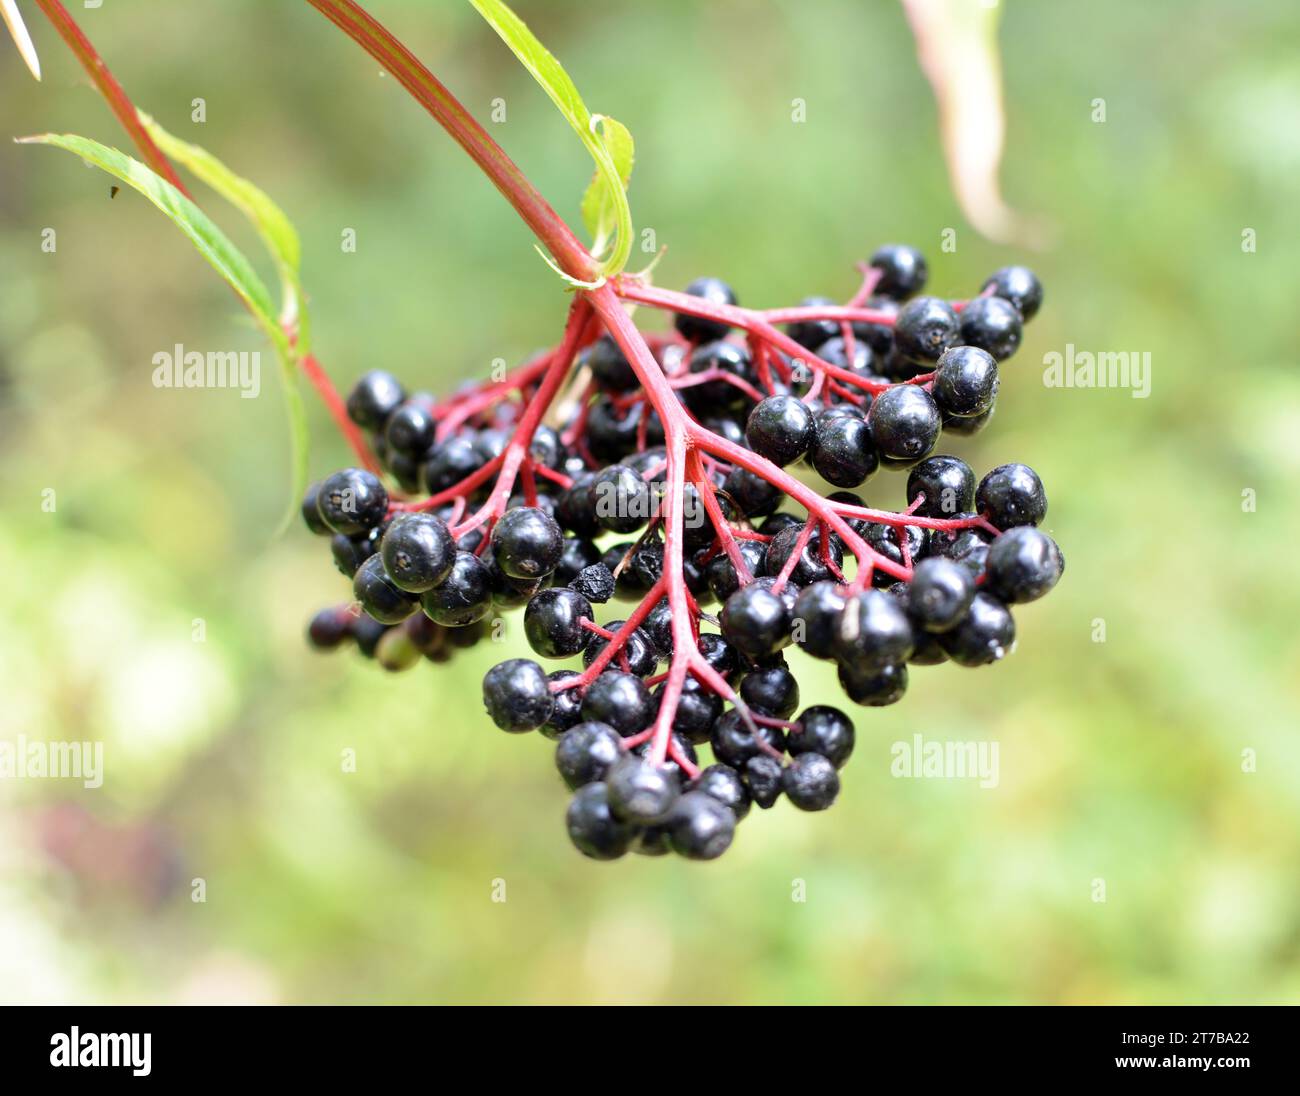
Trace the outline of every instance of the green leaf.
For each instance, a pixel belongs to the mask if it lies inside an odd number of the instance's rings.
[[[19,139],[19,143],[42,144],[64,149],[111,174],[146,197],[175,224],[243,302],[271,342],[279,359],[291,436],[293,460],[293,489],[284,524],[286,527],[306,486],[309,439],[305,411],[297,383],[296,361],[293,347],[278,322],[270,292],[246,258],[192,201],[148,167],[117,150],[76,135],[47,134]]]
[[[180,162],[202,181],[238,208],[252,224],[275,261],[281,285],[280,325],[297,332],[297,352],[306,355],[310,350],[309,326],[300,280],[300,243],[296,230],[278,205],[253,183],[233,172],[214,156],[201,147],[184,141],[167,132],[150,116],[139,111],[141,122],[163,153],[171,159]]]
[[[618,194],[611,192],[606,176],[597,168],[582,200],[581,209],[584,221],[594,240],[593,253],[598,257],[605,251],[618,228]],[[619,176],[622,191],[626,192],[634,162],[634,143],[631,135],[625,126],[609,116],[593,115],[590,124],[594,128],[599,126],[599,134]]]
[[[598,218],[605,200],[610,206],[608,238],[612,234],[614,242],[613,251],[600,267],[601,275],[612,276],[622,271],[631,252],[633,227],[626,192],[626,173],[631,169],[631,137],[626,135],[626,170],[621,170],[611,151],[611,134],[616,128],[627,134],[625,128],[606,118],[599,133],[593,128],[592,117],[571,79],[559,62],[532,33],[521,19],[501,0],[469,0],[546,92],[580,138],[595,162],[597,179],[602,180],[603,197],[590,199]],[[598,252],[604,250],[605,243],[598,234]],[[586,220],[588,199],[584,197],[584,216]],[[616,136],[612,139],[622,145],[622,139]],[[594,233],[602,227],[598,219]]]

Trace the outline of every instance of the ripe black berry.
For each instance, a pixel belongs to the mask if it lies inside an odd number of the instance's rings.
[[[826,553],[833,567],[824,560],[821,546],[823,531],[819,529],[812,533],[802,550],[790,576],[793,582],[801,587],[832,578],[843,562],[843,552],[839,538],[832,535],[827,541]],[[803,526],[795,526],[786,529],[777,534],[767,546],[764,569],[767,576],[778,576],[795,550],[799,538],[803,531]]]
[[[543,737],[553,740],[558,739],[565,732],[582,722],[581,710],[582,698],[580,690],[575,687],[560,690],[552,693],[554,705],[550,716],[539,730]],[[570,670],[563,669],[550,672],[547,676],[549,684],[573,679],[574,673]]]
[[[607,724],[591,721],[578,723],[562,734],[557,743],[555,761],[558,771],[571,790],[604,778],[611,766],[623,756],[624,748],[617,732]],[[564,696],[564,691],[556,696]],[[571,693],[577,690],[566,690]]]
[[[540,665],[530,660],[517,658],[503,661],[489,670],[483,681],[483,699],[489,715],[498,727],[511,733],[521,733],[537,729],[550,717],[554,704],[547,677]]]
[[[583,699],[582,714],[584,720],[606,722],[622,735],[633,734],[646,726],[652,717],[653,707],[649,691],[639,677],[616,670],[605,670],[587,688]]]
[[[567,658],[579,653],[585,649],[593,634],[580,624],[583,619],[591,621],[593,611],[589,602],[576,590],[560,587],[539,591],[529,600],[524,616],[524,629],[527,640],[535,653],[545,658]]]
[[[679,796],[679,786],[666,772],[635,756],[624,756],[608,770],[605,781],[608,788],[608,803],[614,816],[624,821],[640,825],[652,824],[663,820]]]
[[[730,325],[720,322],[679,313],[674,315],[674,324],[679,333],[689,340],[700,341],[721,339],[730,329]],[[687,294],[700,298],[712,304],[725,305],[734,305],[738,302],[733,291],[726,283],[715,277],[701,277],[691,282],[684,290]]]
[[[765,658],[774,654],[789,643],[791,613],[783,599],[758,583],[751,583],[727,597],[719,618],[723,634],[732,646],[752,658]]]
[[[906,665],[901,663],[890,663],[882,666],[852,665],[841,663],[838,669],[838,680],[847,697],[856,704],[877,707],[890,705],[902,699],[908,684],[908,673]]]
[[[554,570],[563,552],[563,535],[558,523],[541,509],[534,507],[517,507],[504,513],[492,531],[490,545],[494,560],[503,573],[512,578],[529,581],[545,577]]]
[[[1015,305],[1000,296],[978,297],[970,301],[961,313],[960,320],[961,339],[963,343],[985,350],[1000,362],[1012,356],[1019,347],[1022,338],[1023,324],[1021,316]]]
[[[377,543],[373,535],[367,532],[357,536],[350,537],[343,534],[334,534],[331,538],[331,554],[338,570],[349,579],[353,578],[363,562],[375,554]]]
[[[451,570],[456,554],[456,543],[442,519],[427,513],[407,513],[398,515],[390,524],[381,541],[380,553],[385,569],[395,585],[408,592],[421,593],[433,588],[446,579]]]
[[[986,565],[987,589],[1007,604],[1033,601],[1047,593],[1056,585],[1063,571],[1062,555],[1054,540],[1036,528],[1023,525],[1009,530],[994,540],[989,548]]]
[[[884,245],[871,256],[870,265],[882,272],[875,291],[885,296],[899,300],[903,300],[919,292],[925,285],[928,275],[927,263],[920,252],[906,245]]]
[[[428,451],[434,440],[435,423],[427,408],[422,404],[413,400],[405,403],[395,410],[387,419],[384,430],[384,436],[389,449],[396,453],[423,455]]]
[[[710,743],[717,761],[741,769],[747,760],[766,752],[760,744],[765,744],[778,752],[784,751],[785,737],[780,729],[757,723],[753,731],[745,724],[739,710],[731,709],[718,718],[711,733]]]
[[[734,836],[736,817],[729,808],[710,795],[700,791],[691,791],[678,798],[666,822],[670,842],[674,851],[685,858],[695,860],[712,860],[721,855],[729,847]]]
[[[976,591],[975,582],[968,569],[952,560],[941,557],[934,557],[920,561],[915,567],[908,597],[908,609],[912,620],[929,632],[945,632],[958,624],[968,611]]]
[[[998,366],[992,354],[973,346],[958,346],[945,351],[936,365],[932,394],[934,401],[943,414],[958,417],[971,417],[983,414],[993,405],[998,389]]]
[[[763,754],[752,757],[745,762],[742,772],[742,780],[747,791],[753,802],[762,809],[770,809],[782,793],[782,764],[771,756]]]
[[[639,383],[635,372],[621,349],[609,335],[603,335],[591,347],[585,356],[585,362],[589,367],[596,382],[604,391],[621,392],[636,388]]]
[[[1027,322],[1037,313],[1042,301],[1042,286],[1033,272],[1023,266],[1009,266],[996,271],[983,285],[982,291],[992,291],[993,295],[1007,300],[1016,306],[1022,318]]]
[[[626,658],[630,672],[637,677],[644,677],[653,673],[659,661],[659,653],[651,639],[643,629],[638,627],[631,632],[620,652],[621,656]],[[583,654],[584,665],[590,666],[610,642],[603,637],[593,635]],[[606,629],[616,634],[626,621],[615,620],[607,622]]]
[[[392,374],[382,370],[371,370],[359,379],[347,398],[346,404],[349,417],[359,426],[372,431],[380,431],[388,417],[406,398],[402,385]]]
[[[744,677],[739,692],[741,698],[753,711],[765,716],[786,719],[798,708],[800,693],[798,682],[786,666],[780,664],[753,670]]]
[[[467,551],[457,551],[451,567],[441,584],[423,594],[421,600],[425,612],[432,620],[447,627],[458,628],[469,625],[485,617],[492,610],[492,582],[489,570],[482,560]]]
[[[791,803],[801,810],[810,811],[824,810],[831,806],[839,793],[840,783],[836,769],[829,759],[817,753],[809,752],[797,755],[785,769],[782,778],[782,786]]]
[[[312,646],[319,650],[331,650],[340,646],[352,636],[351,630],[352,616],[345,608],[327,608],[319,611],[312,619],[308,628],[308,638]]]
[[[431,493],[437,493],[448,489],[474,473],[487,461],[469,438],[455,435],[434,448],[424,467],[425,488]]]
[[[792,463],[804,455],[814,440],[813,417],[805,402],[791,395],[769,396],[756,405],[749,415],[746,426],[746,438],[755,452],[780,466]]]
[[[886,390],[873,401],[866,420],[875,447],[884,458],[896,464],[916,463],[928,455],[937,443],[942,423],[939,411],[933,398],[921,387],[914,385],[897,385]]]
[[[935,518],[954,518],[959,514],[973,510],[976,484],[974,473],[964,461],[952,456],[936,455],[926,459],[912,468],[908,475],[906,495],[909,504],[913,503],[919,495],[924,494],[924,501],[913,511],[918,515]]]
[[[794,756],[810,752],[824,756],[837,768],[842,767],[847,761],[854,747],[855,733],[852,721],[844,712],[831,706],[820,705],[807,708],[799,717],[798,722],[800,729],[787,735],[787,747],[790,754]]]
[[[737,821],[743,820],[749,812],[751,803],[749,795],[737,771],[728,765],[718,763],[705,768],[689,786],[688,791],[697,791],[709,796],[730,809],[734,814]]]
[[[903,359],[916,365],[927,366],[938,361],[944,351],[960,342],[960,328],[957,315],[948,303],[936,297],[916,297],[903,306],[899,313],[894,326],[894,340],[896,348]]]
[[[974,667],[998,661],[1010,650],[1015,638],[1015,626],[1011,613],[1001,601],[987,593],[980,592],[975,595],[967,615],[952,629],[939,635],[940,644],[953,661],[963,666]]]
[[[811,350],[815,350],[829,339],[839,334],[839,324],[831,320],[806,320],[787,325],[786,332],[794,341]],[[799,307],[821,307],[836,306],[838,302],[823,296],[809,296],[799,302]]]
[[[904,662],[911,653],[914,643],[911,624],[896,599],[881,591],[869,589],[849,597],[841,614],[835,636],[835,656],[842,663],[855,668],[878,668],[887,664]]]
[[[302,500],[300,512],[309,531],[315,535],[328,536],[333,532],[321,516],[319,508],[319,495],[322,484],[317,482],[310,485],[306,491]]]
[[[334,532],[352,535],[361,533],[382,522],[387,512],[389,499],[387,492],[379,478],[368,471],[353,468],[336,472],[323,481],[318,492],[318,506],[321,518]]]
[[[613,860],[625,855],[637,834],[637,828],[617,819],[610,810],[607,786],[601,782],[594,782],[581,787],[572,798],[566,814],[566,825],[571,841],[584,855],[597,860]]]
[[[705,570],[706,579],[710,590],[716,599],[723,603],[740,588],[741,582],[730,556],[724,552],[711,559]],[[755,577],[765,574],[765,565],[767,554],[767,545],[760,541],[744,539],[738,542],[738,550],[751,575]]]
[[[865,419],[857,415],[843,413],[837,408],[823,410],[816,416],[814,438],[809,460],[817,474],[833,485],[842,488],[857,487],[873,474],[879,466],[879,457]]]
[[[360,565],[353,579],[353,593],[364,611],[379,622],[390,625],[399,623],[415,612],[418,605],[417,597],[397,587],[385,571],[382,560],[378,555],[372,555]]]
[[[835,656],[835,639],[839,618],[844,608],[845,600],[843,593],[834,581],[822,581],[811,584],[801,591],[795,603],[792,620],[792,635],[796,643],[807,653],[816,658],[828,659]]]
[[[1041,481],[1034,470],[1023,464],[1012,463],[999,466],[987,473],[979,483],[976,494],[976,507],[996,528],[1005,529],[1016,526],[1039,524],[1047,513],[1047,498]]]
[[[651,489],[641,475],[624,465],[616,464],[603,469],[590,484],[591,507],[597,522],[603,529],[623,534],[631,533],[645,525],[651,514]]]

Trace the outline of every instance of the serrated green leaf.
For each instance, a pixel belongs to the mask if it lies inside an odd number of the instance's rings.
[[[500,0],[469,0],[475,8],[511,49],[519,60],[546,92],[578,135],[595,162],[597,175],[602,178],[612,207],[612,224],[613,251],[600,267],[601,275],[612,276],[621,272],[630,254],[632,243],[632,221],[626,193],[626,183],[602,135],[592,129],[592,117],[571,79],[560,63],[542,44],[510,7]]]
[[[47,134],[19,139],[19,143],[42,144],[66,150],[121,180],[148,199],[175,224],[243,302],[271,342],[279,359],[291,436],[293,463],[293,488],[284,524],[286,527],[306,486],[309,439],[305,411],[298,388],[294,350],[277,320],[274,304],[265,284],[242,253],[191,200],[141,162],[93,140],[74,135]]]
[[[617,220],[618,214],[617,195],[611,194],[608,182],[604,174],[597,168],[582,200],[581,210],[584,221],[593,239],[593,253],[598,257],[604,252],[618,228]],[[599,128],[599,135],[616,169],[624,192],[629,184],[634,162],[634,142],[628,129],[611,116],[593,115],[590,125]]]
[[[297,332],[297,349],[300,355],[310,351],[310,328],[300,281],[300,243],[296,230],[278,205],[255,184],[233,172],[206,149],[173,136],[147,114],[139,112],[141,122],[164,154],[183,165],[201,180],[243,212],[260,236],[275,262],[281,285],[280,325]]]

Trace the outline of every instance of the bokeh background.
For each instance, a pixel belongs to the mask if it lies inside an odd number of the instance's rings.
[[[1057,241],[1039,254],[982,241],[957,210],[945,171],[932,96],[899,7],[855,2],[519,3],[518,9],[569,68],[592,109],[620,117],[639,142],[631,208],[668,248],[655,279],[668,286],[717,272],[756,306],[854,290],[854,263],[883,241],[908,240],[928,251],[936,292],[968,295],[994,267],[1025,259],[1042,274],[1047,303],[1006,373],[994,428],[950,447],[979,469],[1023,459],[1042,473],[1069,569],[1053,596],[1019,611],[1019,648],[995,669],[921,668],[901,705],[855,711],[860,741],[835,809],[805,816],[782,804],[745,824],[730,855],[708,866],[668,859],[591,864],[569,848],[549,742],[497,733],[482,715],[477,682],[491,663],[524,649],[519,629],[454,661],[392,676],[354,657],[311,655],[301,633],[314,608],[347,596],[322,544],[297,527],[275,539],[288,488],[286,429],[268,355],[263,396],[151,387],[152,355],[170,347],[256,349],[262,344],[223,286],[154,209],[65,154],[0,142],[0,555],[8,593],[0,639],[0,736],[105,742],[106,783],[0,780],[0,1000],[28,1002],[1271,1002],[1300,1000],[1300,647],[1295,560],[1300,410],[1295,344],[1300,12],[1293,3],[1101,2],[1084,6],[1008,1],[1000,30],[1009,135],[1002,179],[1010,202],[1055,222]],[[566,298],[507,206],[400,88],[305,4],[207,0],[177,6],[122,0],[76,14],[139,105],[268,189],[300,227],[320,355],[342,385],[374,365],[440,391],[557,338]],[[590,164],[542,94],[465,4],[374,1],[372,6],[485,122],[497,96],[508,108],[493,134],[573,220]],[[38,86],[0,40],[0,135],[71,130],[124,146],[111,116],[33,6],[23,3],[45,66]],[[891,778],[890,744],[916,735],[1000,743],[1001,784]],[[1041,357],[1066,346],[1152,353],[1153,393],[1044,388]],[[319,405],[311,403],[315,476],[347,460]],[[804,703],[837,701],[833,678],[803,660]],[[902,476],[883,473],[868,486],[874,505],[902,504]],[[233,238],[257,254],[245,227],[207,199]],[[807,101],[807,122],[791,124],[791,99]],[[206,99],[207,122],[190,122],[193,98]]]

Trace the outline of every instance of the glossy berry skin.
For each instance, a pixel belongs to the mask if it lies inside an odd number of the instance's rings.
[[[424,466],[425,488],[432,494],[448,489],[475,472],[485,464],[486,460],[469,439],[460,436],[451,438],[434,448]]]
[[[644,526],[651,514],[651,488],[641,476],[625,465],[615,464],[604,469],[596,475],[590,486],[591,506],[597,522],[602,529],[622,534],[629,534]]]
[[[422,595],[421,601],[426,615],[439,624],[453,628],[465,627],[486,617],[492,610],[492,579],[488,568],[481,559],[466,551],[457,551],[448,574],[440,584]]]
[[[816,582],[831,579],[835,574],[823,559],[821,546],[823,531],[819,529],[810,536],[791,572],[790,579],[800,587]],[[794,552],[803,527],[795,526],[781,531],[767,545],[764,569],[767,576],[778,576]],[[842,567],[843,551],[839,539],[833,535],[827,542],[826,554],[837,569]]]
[[[688,792],[700,792],[713,798],[732,811],[737,821],[743,820],[750,811],[751,801],[748,792],[736,770],[725,764],[717,763],[702,770],[698,777],[689,785]]]
[[[567,658],[582,652],[587,646],[593,634],[580,624],[583,619],[590,620],[594,617],[591,604],[576,590],[560,587],[538,591],[529,601],[524,614],[525,636],[534,652],[545,658]]]
[[[973,600],[970,610],[956,627],[939,635],[940,644],[954,663],[969,667],[985,665],[1000,660],[1010,650],[1015,638],[1015,626],[1011,613],[1001,601],[987,593],[978,592]]]
[[[390,626],[384,625],[363,613],[351,623],[350,631],[359,652],[364,658],[373,659],[380,641],[390,630]]]
[[[498,727],[510,733],[523,733],[536,729],[546,722],[551,715],[554,703],[546,674],[536,662],[525,659],[509,659],[491,668],[485,676],[483,683],[483,699],[489,715]]]
[[[712,860],[722,855],[730,845],[734,837],[736,817],[727,806],[701,791],[692,791],[681,796],[676,802],[665,824],[672,849],[683,857],[693,860]]]
[[[556,740],[573,727],[582,722],[581,710],[582,698],[579,690],[575,687],[552,692],[553,708],[550,717],[538,730],[544,738]],[[548,683],[553,684],[558,681],[567,681],[574,677],[573,671],[563,669],[550,672],[547,676]]]
[[[396,453],[422,455],[428,451],[434,441],[435,423],[426,407],[414,401],[408,401],[398,408],[388,417],[384,429],[384,437],[390,450]]]
[[[505,575],[519,580],[535,580],[547,576],[555,569],[563,552],[563,534],[556,521],[538,507],[518,507],[506,511],[493,529],[489,546],[496,564]]]
[[[557,769],[569,788],[574,789],[602,779],[608,771],[624,754],[622,740],[615,730],[607,724],[596,722],[582,722],[572,727],[561,736],[557,744],[555,760]]]
[[[996,360],[988,352],[972,346],[958,346],[945,351],[936,365],[932,394],[935,403],[943,414],[956,417],[973,417],[985,413],[992,406],[998,392],[998,369]]]
[[[745,346],[722,340],[717,340],[700,345],[689,357],[689,371],[693,374],[717,369],[753,383],[756,378],[750,353]],[[701,414],[727,413],[744,404],[746,397],[739,387],[721,380],[712,380],[681,389],[688,406]]]
[[[806,320],[787,325],[786,332],[791,339],[808,349],[815,350],[821,346],[828,340],[839,335],[839,324],[831,320]],[[837,307],[839,303],[825,296],[809,296],[800,301],[799,307]]]
[[[1020,526],[1008,530],[993,541],[989,548],[986,565],[987,590],[1007,604],[1030,602],[1043,596],[1057,584],[1063,571],[1063,558],[1054,540],[1039,530],[1029,526]]]
[[[893,562],[902,564],[904,560],[902,546],[906,544],[908,558],[913,564],[926,554],[930,531],[917,526],[898,527],[875,523],[866,523],[863,529],[864,537],[871,548]],[[892,584],[893,578],[882,571],[877,571],[874,577],[876,585],[885,586]]]
[[[836,582],[828,580],[814,583],[801,590],[793,608],[792,631],[800,647],[813,658],[832,659],[835,653],[835,639],[839,619],[845,604],[845,597]]]
[[[871,256],[870,265],[882,273],[875,287],[877,293],[901,301],[916,294],[924,288],[928,277],[928,269],[925,259],[918,250],[907,245],[883,245]]]
[[[752,583],[734,592],[726,601],[719,617],[723,635],[733,647],[752,658],[761,659],[772,655],[790,643],[790,610],[783,599],[758,583]]]
[[[899,385],[882,392],[873,402],[866,419],[873,441],[881,456],[896,464],[915,463],[928,456],[937,442],[941,427],[941,416],[933,398],[918,385]]]
[[[654,824],[663,820],[678,797],[679,789],[675,781],[664,771],[635,756],[628,755],[622,758],[611,767],[606,776],[609,806],[614,816],[624,821],[640,825]]]
[[[391,373],[381,370],[371,370],[359,379],[348,396],[346,403],[347,412],[353,422],[367,430],[377,431],[382,428],[389,415],[405,401],[406,394],[400,382]]]
[[[987,473],[979,483],[976,494],[976,508],[998,529],[1040,524],[1047,512],[1047,498],[1041,481],[1032,468],[1018,462],[998,466]]]
[[[607,786],[602,782],[594,782],[581,787],[574,795],[566,813],[566,826],[570,839],[577,849],[589,858],[597,860],[614,860],[626,854],[637,835],[637,828],[616,818],[610,809]]]
[[[321,516],[319,508],[319,497],[321,482],[310,484],[304,495],[301,505],[300,512],[307,527],[312,534],[322,536],[330,536],[333,532]]]
[[[368,471],[352,468],[333,473],[323,481],[318,492],[318,507],[321,519],[334,532],[349,535],[359,534],[381,523],[386,516],[389,500],[387,492],[379,478]]]
[[[607,670],[597,676],[587,689],[583,699],[582,714],[584,720],[608,723],[622,735],[630,735],[644,728],[652,717],[654,709],[649,691],[640,678],[617,670]]]
[[[960,314],[961,343],[985,350],[1000,362],[1012,356],[1020,346],[1023,330],[1023,321],[1015,305],[1000,296],[977,297],[969,302]]]
[[[570,585],[584,569],[600,562],[602,554],[590,539],[579,537],[566,537],[561,557],[552,575],[552,580],[555,585]]]
[[[839,793],[840,783],[836,768],[825,756],[812,752],[797,755],[785,769],[782,778],[782,785],[787,797],[794,806],[801,810],[810,811],[824,810],[832,805]]]
[[[761,809],[769,809],[774,806],[782,791],[782,764],[770,755],[759,755],[750,758],[745,762],[742,772],[742,780],[753,802]]]
[[[953,518],[962,513],[973,511],[976,483],[974,473],[967,463],[953,456],[934,455],[914,466],[909,472],[905,496],[910,506],[920,494],[926,497],[914,512],[921,516],[936,518]]]
[[[803,401],[791,395],[768,396],[753,408],[746,423],[746,438],[755,452],[779,466],[787,465],[801,458],[807,451],[814,440],[813,415]]]
[[[974,579],[967,568],[952,560],[941,557],[931,557],[916,564],[908,593],[908,609],[911,620],[929,632],[943,632],[955,627],[968,612],[976,591]]]
[[[877,667],[865,666],[851,666],[841,662],[838,673],[839,682],[847,697],[854,703],[865,706],[882,707],[898,702],[905,694],[908,683],[908,672],[905,664],[892,663]]]
[[[842,767],[850,757],[855,743],[855,732],[852,720],[842,711],[829,705],[817,705],[805,709],[798,720],[801,729],[790,733],[787,737],[787,747],[790,754],[796,756],[810,752],[824,756],[837,768]]]
[[[331,553],[337,569],[349,579],[353,578],[363,562],[375,554],[376,542],[372,535],[366,534],[350,537],[343,534],[334,534],[331,538]]]
[[[383,537],[379,553],[389,576],[399,588],[412,593],[423,593],[444,581],[450,572],[456,555],[456,543],[442,519],[427,513],[404,513],[394,518]]]
[[[672,725],[674,732],[694,746],[708,742],[714,725],[721,714],[723,706],[722,699],[702,686],[693,678],[688,678],[684,684]],[[656,703],[660,702],[664,686],[660,686],[656,693]]]
[[[728,475],[723,486],[724,491],[738,506],[745,517],[754,518],[767,516],[776,510],[784,498],[783,491],[745,468],[736,465]]]
[[[414,613],[419,603],[415,596],[397,587],[386,573],[381,558],[376,554],[363,561],[352,580],[354,595],[364,611],[373,618],[383,624],[396,624],[402,622]]]
[[[730,556],[721,552],[711,560],[707,566],[705,572],[709,588],[715,598],[723,603],[740,588],[740,580]],[[757,577],[766,573],[767,545],[760,541],[744,539],[737,542],[739,553],[751,576]]]
[[[785,665],[776,665],[755,669],[744,677],[739,692],[741,698],[754,713],[785,720],[797,709],[800,697],[799,685],[795,677]]]
[[[626,657],[631,673],[640,678],[654,673],[659,661],[659,652],[645,631],[638,627],[631,632],[623,648],[609,665],[622,666],[621,656]],[[589,667],[611,642],[602,637],[593,635],[583,654],[584,665]],[[616,635],[626,621],[615,620],[607,622],[606,629]]]
[[[674,317],[674,326],[683,337],[695,341],[717,340],[725,336],[730,330],[730,325],[717,321],[692,316],[678,312]],[[738,302],[733,291],[726,283],[715,277],[703,277],[695,280],[685,287],[685,293],[702,299],[712,304],[725,305],[734,305]]]
[[[738,664],[735,649],[718,633],[701,633],[699,640],[699,650],[706,663],[714,670],[725,677],[733,672]]]
[[[740,769],[751,758],[767,752],[760,747],[760,742],[765,743],[779,753],[784,750],[785,736],[780,729],[758,724],[753,732],[746,726],[737,709],[731,709],[723,714],[716,722],[711,735],[710,742],[715,758],[720,762]]]
[[[817,474],[836,487],[851,488],[859,486],[876,471],[879,465],[879,457],[865,419],[851,414],[835,413],[839,409],[831,409],[820,412],[815,418],[814,439],[810,454],[810,462]]]
[[[839,621],[835,639],[836,657],[842,663],[855,668],[878,668],[887,664],[904,662],[912,652],[914,641],[910,622],[895,598],[879,590],[869,589],[848,597]]]
[[[991,291],[993,295],[1007,300],[1015,305],[1024,321],[1030,320],[1037,312],[1041,305],[1043,293],[1041,284],[1032,271],[1022,266],[1009,266],[996,271],[984,284],[981,291],[987,292]]]
[[[960,343],[960,327],[957,315],[948,303],[937,297],[916,297],[902,307],[895,322],[894,333],[895,347],[904,360],[915,365],[927,366],[938,361],[944,351]]]
[[[610,392],[623,392],[636,388],[639,382],[635,372],[621,349],[610,335],[606,334],[602,336],[593,343],[585,358],[586,363],[591,370],[593,377],[600,388]]]

